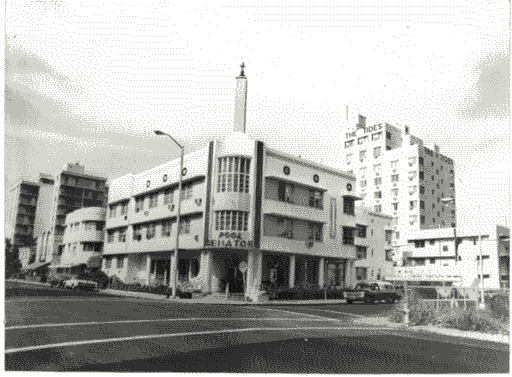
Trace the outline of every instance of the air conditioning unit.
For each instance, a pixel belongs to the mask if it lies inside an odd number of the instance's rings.
[[[136,208],[135,211],[137,214],[140,210],[140,208]]]

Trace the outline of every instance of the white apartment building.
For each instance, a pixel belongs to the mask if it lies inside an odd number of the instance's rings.
[[[424,146],[423,140],[411,135],[408,126],[398,128],[386,123],[369,125],[365,116],[358,115],[357,124],[348,127],[344,135],[344,154],[346,169],[352,171],[358,179],[358,195],[363,198],[357,205],[373,207],[375,212],[392,213],[395,243],[403,242],[402,232],[413,230],[441,228],[452,228],[456,226],[455,202],[443,206],[442,198],[455,197],[454,161],[441,153],[437,144],[430,148]]]
[[[480,248],[482,253],[484,285],[485,288],[510,288],[510,266],[509,262],[510,250],[510,228],[498,225],[490,227],[483,227],[481,235],[481,242],[478,234],[457,234],[458,248],[455,247],[455,235],[453,229],[437,229],[407,232],[403,236],[409,241],[404,244],[395,246],[395,253],[392,259],[394,267],[386,270],[386,278],[392,280],[394,276],[406,277],[411,281],[422,282],[426,286],[429,282],[452,281],[455,286],[470,287],[476,279],[480,279],[481,272],[480,257]]]

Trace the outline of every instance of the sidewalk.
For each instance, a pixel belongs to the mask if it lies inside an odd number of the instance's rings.
[[[352,321],[353,324],[365,324],[369,325],[391,327],[389,328],[406,329],[415,332],[427,333],[432,334],[432,333],[449,336],[453,336],[463,338],[468,338],[478,340],[484,340],[508,344],[510,344],[510,336],[477,332],[473,331],[464,331],[456,329],[438,327],[434,326],[414,326],[406,327],[401,323],[390,322],[386,317],[361,317],[359,318],[354,318]]]

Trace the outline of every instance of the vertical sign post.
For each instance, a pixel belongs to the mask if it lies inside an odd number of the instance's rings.
[[[244,304],[246,301],[246,289],[245,284],[246,286],[245,279],[245,272],[247,271],[247,267],[248,267],[246,262],[242,261],[239,265],[239,269],[242,273],[243,281],[243,286]]]

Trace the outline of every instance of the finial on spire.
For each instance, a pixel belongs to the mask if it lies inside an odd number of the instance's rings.
[[[245,76],[244,70],[245,66],[244,62],[242,62],[241,66],[240,64],[241,69],[240,76],[243,77]]]

